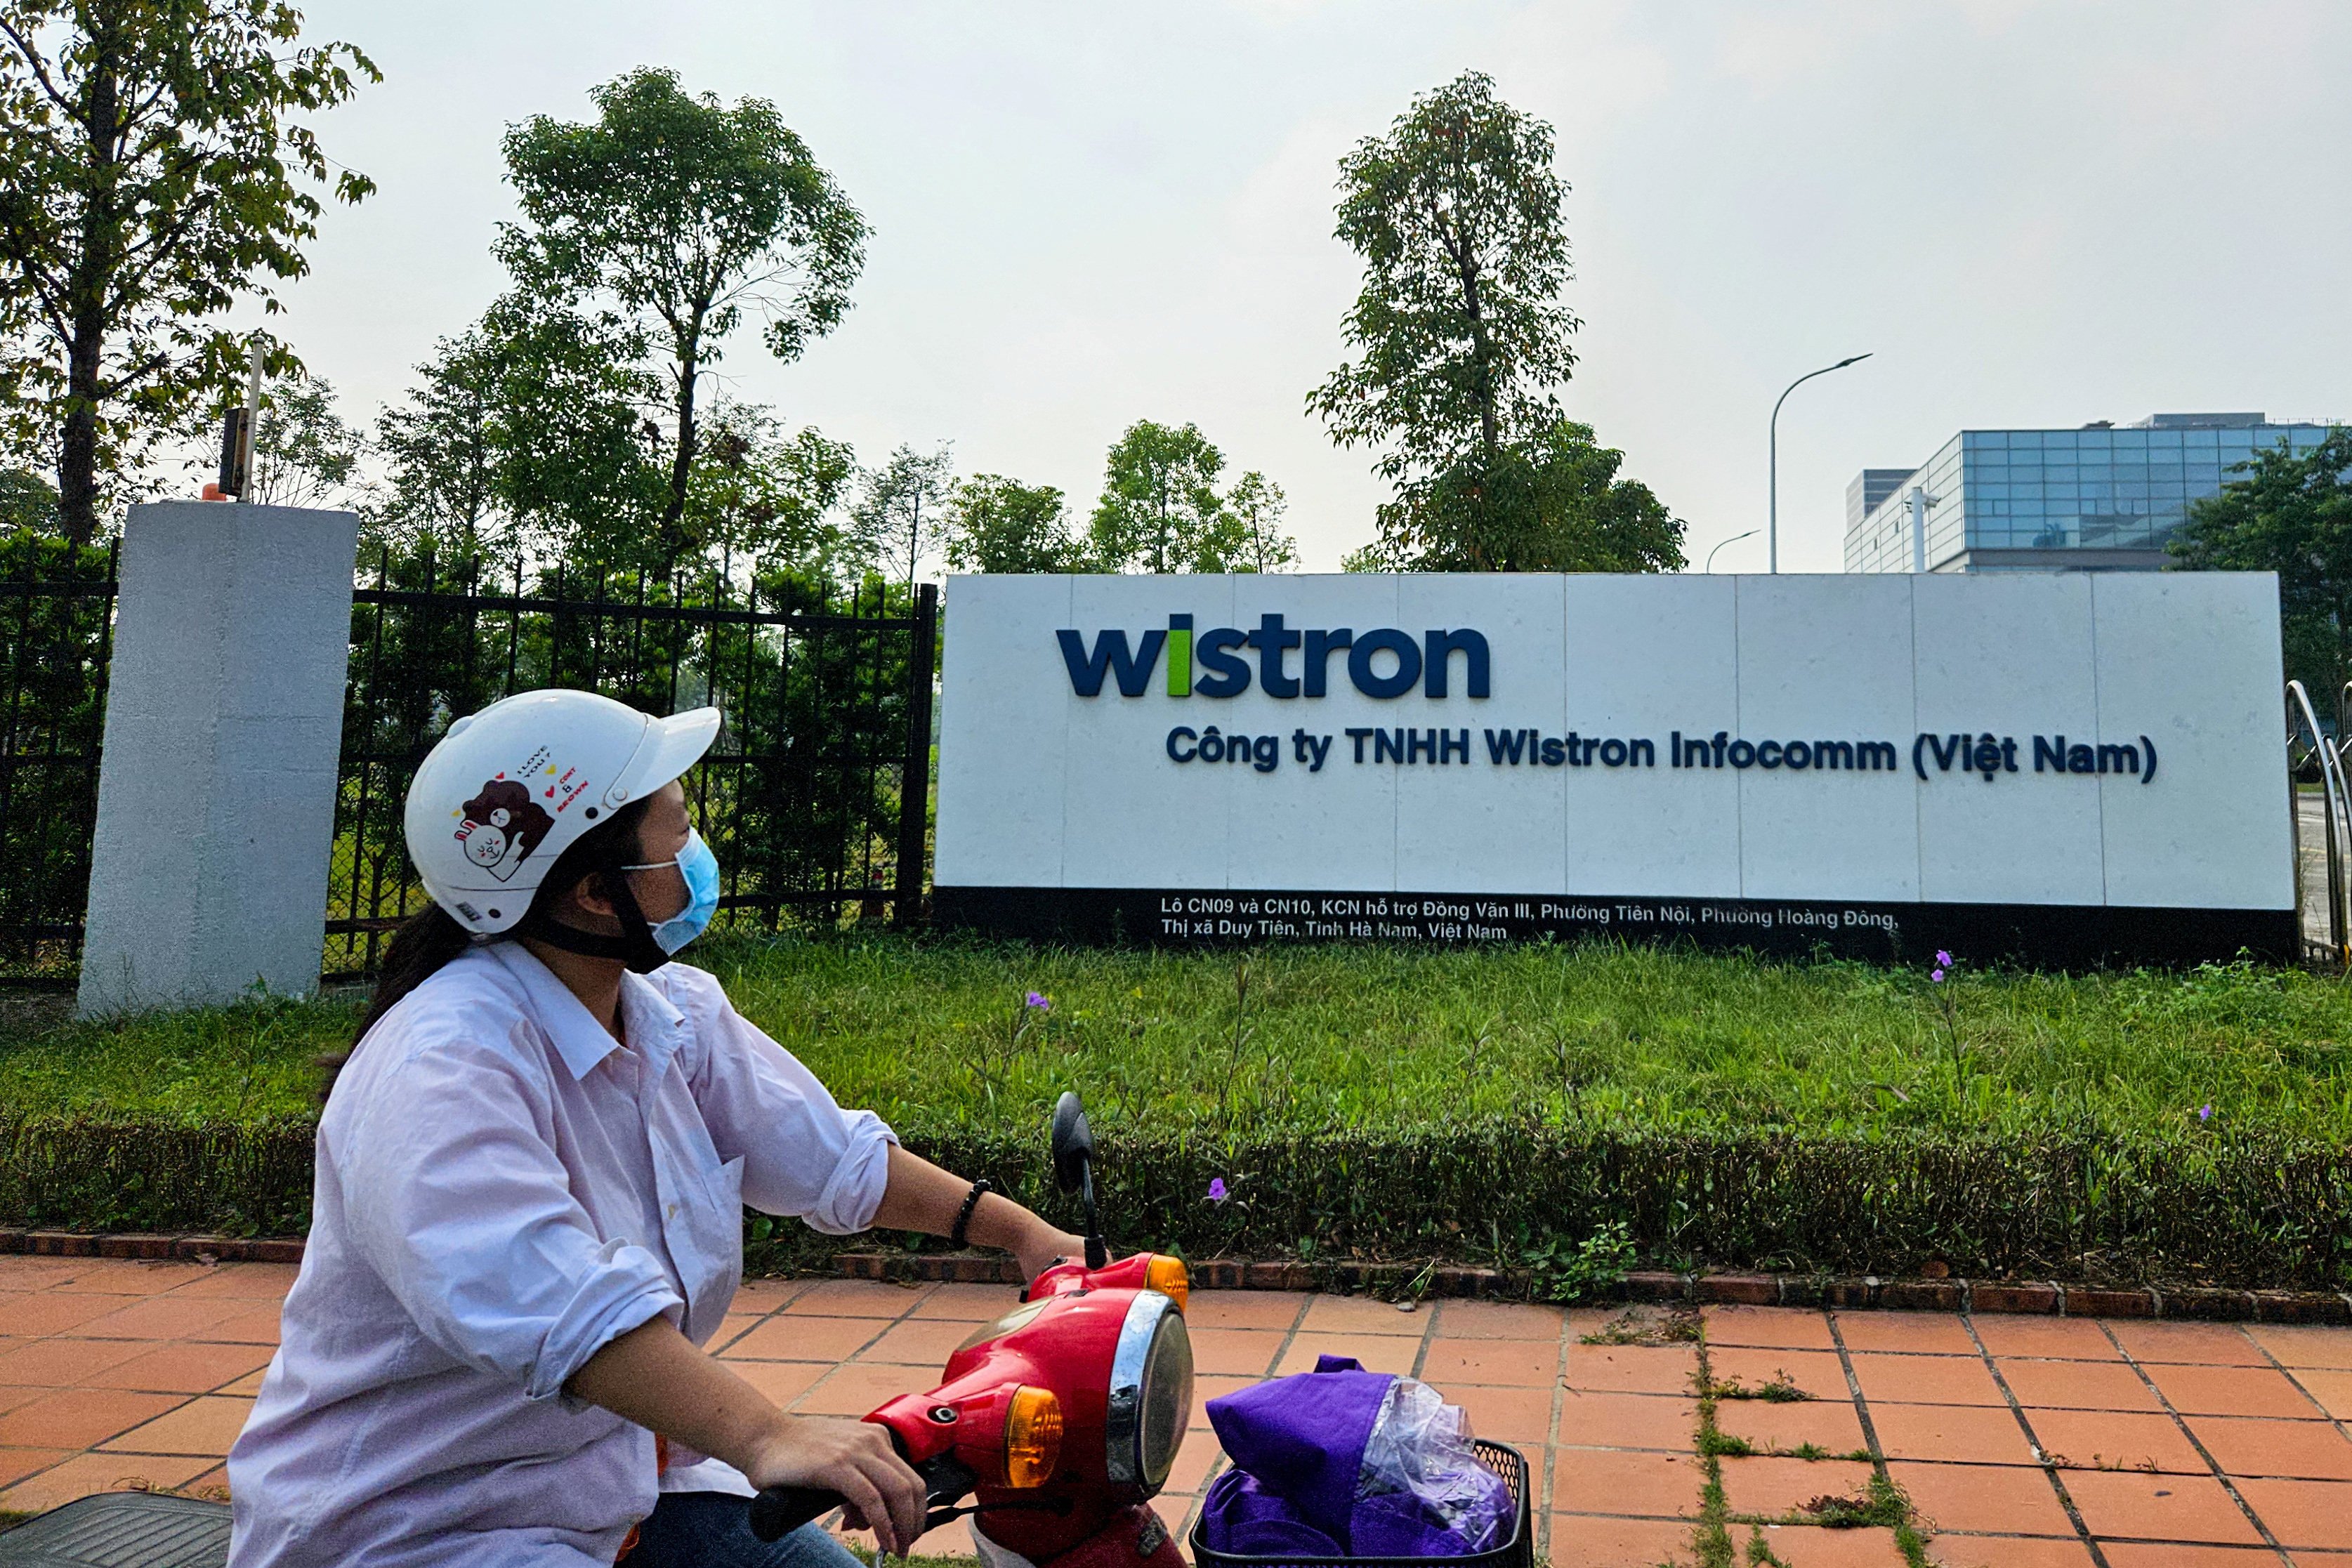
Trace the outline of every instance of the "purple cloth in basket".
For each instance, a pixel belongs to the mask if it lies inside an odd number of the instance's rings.
[[[1205,1496],[1200,1529],[1209,1549],[1235,1555],[1286,1555],[1307,1560],[1340,1556],[1447,1557],[1474,1551],[1474,1541],[1441,1523],[1408,1492],[1385,1492],[1357,1498],[1364,1450],[1393,1377],[1364,1372],[1355,1359],[1324,1355],[1314,1372],[1275,1380],[1209,1402],[1208,1412],[1218,1439],[1236,1467],[1220,1477]],[[1499,1510],[1511,1507],[1507,1487],[1495,1478]]]
[[[1207,1402],[1207,1413],[1222,1448],[1236,1467],[1255,1479],[1258,1490],[1249,1506],[1266,1493],[1288,1502],[1307,1527],[1346,1546],[1364,1448],[1393,1377],[1364,1371],[1354,1358],[1321,1355],[1314,1372],[1270,1381]],[[1204,1505],[1204,1535],[1218,1551],[1210,1511]]]
[[[1211,1485],[1204,1500],[1201,1525],[1203,1539],[1212,1550],[1239,1556],[1290,1556],[1309,1561],[1349,1555],[1342,1542],[1309,1525],[1287,1500],[1265,1490],[1248,1471],[1228,1469]]]

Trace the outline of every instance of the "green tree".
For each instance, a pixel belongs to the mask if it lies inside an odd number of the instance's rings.
[[[1295,568],[1298,563],[1296,541],[1281,530],[1287,500],[1281,487],[1256,471],[1244,473],[1223,499],[1223,527],[1219,530],[1224,570],[1238,572],[1275,572]]]
[[[1217,531],[1223,517],[1223,505],[1215,486],[1225,459],[1192,423],[1177,428],[1146,420],[1131,424],[1108,452],[1103,491],[1089,526],[1089,551],[1102,570],[1159,573],[1223,570]]]
[[[635,334],[611,317],[549,308],[536,298],[510,292],[494,304],[476,327],[436,346],[408,398],[379,418],[378,441],[385,458],[385,485],[374,518],[380,538],[432,542],[444,559],[516,552],[545,557],[570,554],[612,563],[665,564],[676,552],[663,542],[659,527],[667,485],[645,415],[660,386],[634,353]]]
[[[945,444],[928,455],[902,444],[882,467],[866,472],[859,497],[851,509],[851,542],[855,558],[895,578],[903,565],[903,581],[911,588],[921,555],[939,548],[947,524],[947,507],[955,487],[949,450]]]
[[[379,74],[365,56],[346,43],[297,48],[301,16],[278,0],[0,0],[0,323],[17,329],[0,340],[0,401],[8,444],[56,469],[61,531],[76,545],[91,538],[107,487],[241,381],[246,350],[217,319],[240,297],[277,310],[276,283],[303,276],[321,204],[303,182],[329,186],[339,200],[354,204],[374,189],[365,175],[331,167],[310,131],[288,116],[333,107]],[[283,378],[299,368],[284,346],[272,347],[271,372]]]
[[[946,556],[953,570],[989,573],[1063,573],[1085,570],[1084,550],[1073,536],[1062,490],[1051,486],[1027,486],[1001,476],[982,474],[959,484],[949,504]]]
[[[640,68],[593,90],[598,121],[574,125],[540,115],[509,131],[503,149],[525,222],[502,227],[496,251],[527,291],[565,309],[597,301],[667,351],[667,402],[672,423],[667,490],[658,521],[666,544],[679,547],[699,438],[697,421],[700,382],[749,309],[763,319],[762,339],[772,356],[789,361],[841,319],[864,259],[866,223],[769,101],[746,98],[729,109],[713,95],[689,96],[671,71]]]
[[[497,494],[523,546],[535,553],[572,555],[616,567],[634,560],[664,565],[677,549],[658,527],[667,494],[657,447],[643,410],[658,391],[658,382],[630,351],[635,335],[609,316],[541,308],[542,301],[517,291],[500,298],[484,317],[483,328],[499,371],[490,437],[497,455]]]
[[[456,338],[438,340],[432,357],[416,368],[419,380],[404,402],[383,409],[375,424],[375,444],[385,464],[385,483],[368,522],[394,534],[431,537],[454,557],[478,558],[503,542],[503,514],[498,510],[491,430],[500,384],[500,364],[480,327],[474,327]]]
[[[1591,427],[1562,418],[1530,438],[1507,444],[1490,464],[1473,454],[1433,478],[1409,485],[1381,510],[1380,544],[1349,559],[1350,570],[1666,572],[1683,569],[1685,526],[1640,482],[1617,477],[1623,454],[1599,445]]]
[[[1496,99],[1490,78],[1471,71],[1416,100],[1386,139],[1368,138],[1342,160],[1337,234],[1365,259],[1364,287],[1344,320],[1345,337],[1359,356],[1337,369],[1307,400],[1339,445],[1382,447],[1378,471],[1398,482],[1433,476],[1474,455],[1491,465],[1507,442],[1541,431],[1559,416],[1552,389],[1569,378],[1575,360],[1569,341],[1579,322],[1557,299],[1570,276],[1569,247],[1560,211],[1565,184],[1554,172],[1552,128]]]
[[[2334,696],[2352,676],[2352,430],[2337,428],[2309,451],[2296,455],[2284,444],[2264,448],[2217,495],[2192,505],[2187,520],[2168,546],[2178,570],[2263,570],[2278,574],[2286,673],[2305,682],[2322,715],[2332,712]]]
[[[279,383],[267,394],[255,433],[251,498],[264,505],[318,507],[346,504],[358,479],[363,440],[336,412],[334,390],[323,379],[312,377]]]
[[[53,486],[37,474],[23,468],[0,468],[0,538],[19,534],[51,535],[57,531],[57,492]]]
[[[717,408],[690,486],[686,521],[689,536],[703,553],[728,559],[797,565],[815,575],[837,575],[846,549],[844,530],[832,520],[857,471],[853,449],[809,427],[787,435],[771,412],[754,405],[730,402]]]

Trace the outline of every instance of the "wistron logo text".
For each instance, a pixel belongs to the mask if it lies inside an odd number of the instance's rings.
[[[1192,615],[1178,613],[1131,640],[1125,630],[1097,631],[1091,647],[1076,629],[1055,632],[1075,695],[1099,699],[1108,679],[1122,698],[1146,697],[1165,656],[1163,689],[1168,697],[1234,698],[1253,686],[1277,699],[1321,698],[1331,693],[1337,665],[1356,692],[1384,702],[1404,696],[1417,686],[1427,699],[1449,698],[1458,667],[1463,695],[1482,701],[1491,695],[1492,658],[1486,636],[1472,629],[1430,629],[1417,637],[1401,629],[1293,629],[1280,613],[1263,614],[1255,629],[1223,627],[1196,633]],[[1335,742],[1343,735],[1350,743],[1338,757],[1352,765],[1468,766],[1478,757],[1497,767],[1693,769],[1899,776],[1901,753],[1891,740],[1866,737],[1746,738],[1723,730],[1668,733],[1662,747],[1653,737],[1548,734],[1537,727],[1494,728],[1449,727],[1350,727],[1335,735],[1297,727],[1289,735],[1233,732],[1213,724],[1174,726],[1163,737],[1164,754],[1173,764],[1240,764],[1260,774],[1275,772],[1286,758],[1317,774],[1334,759]],[[2038,734],[2025,738],[1986,732],[1917,733],[1909,746],[1911,771],[1922,783],[1937,775],[1975,776],[1986,783],[2027,772],[2052,778],[2123,776],[2151,784],[2158,772],[2156,744],[2144,733],[2123,744]]]
[[[1490,653],[1487,639],[1476,630],[1431,629],[1418,638],[1401,629],[1385,628],[1357,633],[1351,629],[1292,629],[1280,613],[1267,613],[1251,632],[1226,626],[1195,635],[1192,615],[1171,614],[1167,627],[1146,630],[1132,644],[1125,630],[1097,631],[1090,651],[1078,630],[1060,629],[1057,638],[1076,695],[1097,697],[1108,674],[1122,697],[1143,697],[1163,653],[1166,656],[1165,692],[1171,697],[1234,698],[1253,683],[1252,663],[1235,651],[1245,647],[1255,652],[1255,684],[1266,695],[1279,699],[1324,698],[1330,686],[1334,656],[1343,654],[1344,677],[1361,695],[1381,700],[1402,697],[1419,685],[1427,698],[1446,698],[1454,665],[1462,665],[1465,695],[1482,700],[1490,695]]]

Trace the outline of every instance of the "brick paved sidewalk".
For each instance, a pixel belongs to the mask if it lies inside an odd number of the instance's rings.
[[[1790,1519],[1761,1531],[1776,1557],[1795,1568],[1902,1563],[1891,1529],[1831,1530],[1795,1521],[1811,1499],[1860,1494],[1879,1465],[1909,1496],[1931,1560],[1958,1568],[2249,1568],[2352,1563],[2352,1329],[1713,1307],[1706,1312],[1708,1364],[1718,1389],[1793,1383],[1805,1400],[1717,1399],[1717,1427],[1757,1452],[1718,1460],[1732,1513]],[[1696,1345],[1581,1343],[1613,1314],[1478,1301],[1439,1301],[1410,1314],[1366,1299],[1204,1291],[1190,1311],[1202,1400],[1269,1375],[1306,1369],[1321,1351],[1353,1354],[1376,1370],[1416,1373],[1469,1410],[1479,1434],[1519,1446],[1538,1473],[1538,1547],[1558,1568],[1625,1568],[1691,1561],[1706,1474],[1696,1448]],[[239,1427],[276,1337],[276,1312],[291,1268],[5,1257],[0,1277],[0,1509],[34,1512],[93,1490],[137,1484],[219,1494],[222,1456]],[[754,1281],[717,1340],[723,1356],[772,1396],[806,1413],[857,1415],[895,1393],[927,1386],[953,1344],[1013,1299],[1003,1287]],[[1182,1528],[1220,1458],[1199,1409],[1161,1511]],[[1732,1523],[1732,1544],[1744,1563],[1751,1526]],[[1801,1447],[1870,1459],[1786,1458]],[[943,1532],[933,1551],[964,1551],[961,1538]]]

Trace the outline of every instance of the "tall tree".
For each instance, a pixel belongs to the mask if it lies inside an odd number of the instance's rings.
[[[502,227],[497,252],[526,288],[561,301],[600,298],[667,348],[671,434],[667,496],[659,522],[666,542],[678,547],[699,438],[697,419],[700,382],[749,309],[762,318],[762,339],[772,356],[788,362],[841,319],[864,259],[866,223],[769,101],[747,98],[729,109],[713,94],[688,95],[667,69],[639,68],[592,90],[598,121],[574,125],[540,115],[509,131],[503,149],[525,222]]]
[[[857,554],[895,576],[903,565],[905,582],[911,588],[921,555],[935,550],[945,536],[948,504],[955,487],[949,448],[944,444],[928,455],[902,444],[881,468],[866,472],[859,497],[851,509],[852,538]]]
[[[947,559],[955,570],[990,573],[1062,573],[1085,570],[1083,549],[1072,536],[1063,492],[1051,486],[1027,486],[1000,475],[976,475],[957,486],[948,507]]]
[[[1369,137],[1342,160],[1337,234],[1365,259],[1364,287],[1344,320],[1345,337],[1359,356],[1337,369],[1307,400],[1340,445],[1384,447],[1378,470],[1392,480],[1425,479],[1473,455],[1492,464],[1507,443],[1544,427],[1559,415],[1551,389],[1569,378],[1575,361],[1569,340],[1580,323],[1557,299],[1570,276],[1568,243],[1560,210],[1566,185],[1554,172],[1552,128],[1497,99],[1490,78],[1471,71],[1416,100],[1384,139]]]
[[[1205,556],[1217,559],[1215,534],[1223,512],[1215,484],[1225,459],[1192,423],[1177,428],[1146,420],[1130,425],[1108,454],[1104,487],[1089,526],[1089,549],[1103,570],[1166,573],[1223,568],[1195,564]]]
[[[2168,547],[2179,570],[2266,570],[2278,574],[2286,673],[2305,682],[2323,715],[2333,710],[2329,698],[2352,678],[2352,429],[2338,428],[2301,455],[2282,444],[2263,449],[2218,495],[2197,503]]]
[[[310,130],[288,116],[332,107],[379,76],[369,58],[347,43],[299,47],[300,14],[278,0],[0,0],[0,320],[17,329],[0,340],[0,383],[10,445],[56,468],[60,528],[76,544],[92,537],[106,486],[240,379],[245,350],[217,319],[240,297],[277,310],[276,283],[303,276],[321,205],[305,180],[354,204],[374,189],[365,175],[331,166]],[[280,345],[270,353],[275,375],[299,369]]]

